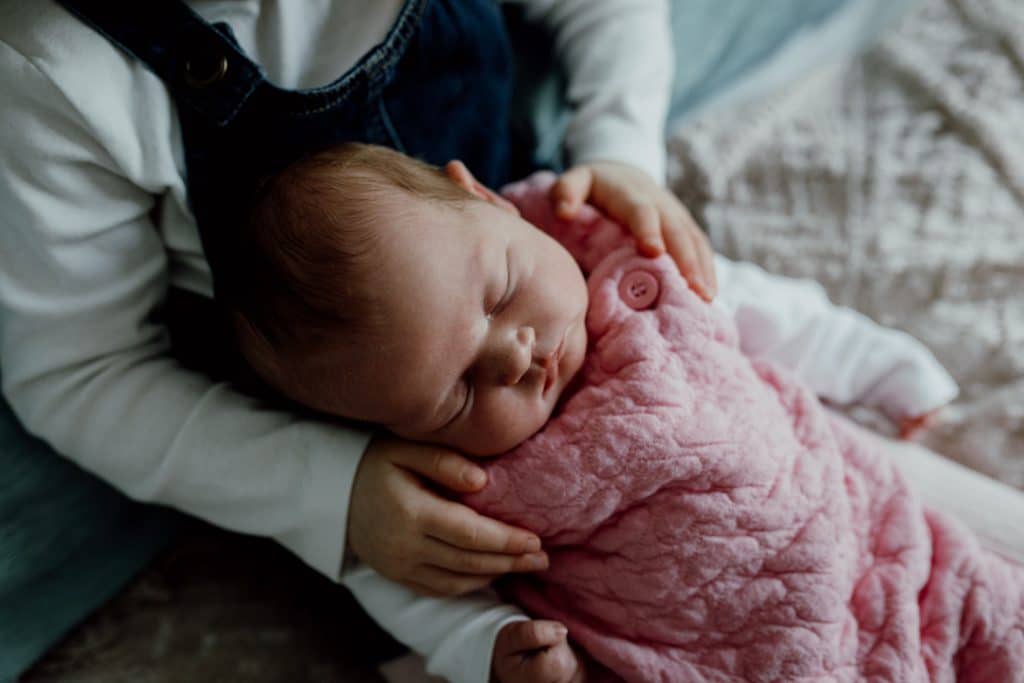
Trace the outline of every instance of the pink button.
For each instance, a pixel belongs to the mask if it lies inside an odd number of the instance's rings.
[[[642,310],[651,307],[658,297],[660,290],[659,282],[655,276],[646,270],[636,270],[628,273],[621,279],[619,288],[620,296],[627,305],[636,310]]]

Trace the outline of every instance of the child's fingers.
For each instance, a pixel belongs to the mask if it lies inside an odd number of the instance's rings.
[[[673,198],[671,209],[675,224],[689,235],[692,240],[695,252],[699,261],[704,284],[708,293],[712,298],[717,292],[717,277],[715,271],[714,252],[707,234],[699,226],[685,206]]]
[[[568,647],[559,645],[559,646],[542,652],[524,662],[522,668],[525,680],[532,681],[543,681],[547,683],[574,683],[583,679],[578,662]]]
[[[547,620],[531,620],[516,623],[511,627],[506,645],[510,654],[516,654],[551,647],[564,640],[568,633],[567,628],[559,622]]]
[[[444,487],[457,492],[475,492],[483,487],[487,480],[486,473],[479,467],[463,456],[446,449],[423,446],[423,450],[407,449],[398,452],[392,461],[429,479]]]
[[[715,272],[713,252],[707,237],[695,225],[689,231],[695,253],[698,259],[704,291],[704,298],[709,301],[717,294],[717,280]]]
[[[482,515],[463,505],[437,498],[434,504],[422,513],[423,531],[437,540],[465,550],[484,552],[516,554],[539,552],[541,546],[539,538],[528,531],[514,527]]]
[[[571,220],[590,194],[593,181],[593,173],[587,166],[577,166],[562,174],[552,187],[549,193],[549,197],[554,204],[556,215],[563,220]]]
[[[717,293],[717,279],[715,275],[714,256],[709,240],[685,210],[681,206],[678,210],[668,209],[670,224],[666,226],[665,232],[669,253],[680,267],[680,271],[691,282],[692,288],[708,301]]]
[[[714,249],[707,235],[701,232],[701,247],[702,259],[706,264],[706,273],[710,276],[711,296],[713,297],[717,295],[718,291],[718,284],[717,275],[714,258]]]
[[[500,575],[512,572],[527,572],[548,569],[548,556],[542,552],[519,555],[467,551],[428,537],[424,552],[424,563],[457,573],[473,575]]]
[[[636,239],[639,249],[645,256],[658,256],[666,251],[665,237],[663,233],[660,213],[654,204],[634,197],[628,193],[612,188],[605,188],[600,199],[602,209],[613,219],[623,224]]]
[[[707,298],[707,288],[698,251],[694,241],[687,231],[674,231],[668,231],[666,238],[669,254],[679,267],[681,273],[691,285],[692,289],[705,298]]]
[[[644,203],[632,203],[625,206],[625,214],[622,218],[635,238],[640,248],[641,253],[648,256],[658,256],[667,250],[662,232],[661,217],[655,206]]]

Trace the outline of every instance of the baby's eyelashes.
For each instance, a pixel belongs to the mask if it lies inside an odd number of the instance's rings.
[[[453,402],[456,407],[450,418],[445,421],[435,432],[443,431],[454,423],[468,411],[473,399],[473,389],[470,381],[464,377],[458,384],[455,394],[458,398]]]
[[[493,317],[499,315],[507,306],[511,300],[515,290],[513,286],[511,265],[506,258],[506,277],[505,286],[501,297],[498,301],[488,312],[488,317]]]

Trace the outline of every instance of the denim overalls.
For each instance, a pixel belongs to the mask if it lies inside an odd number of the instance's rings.
[[[245,56],[227,23],[208,24],[181,0],[133,3],[104,0],[58,0],[70,11],[144,64],[164,81],[178,109],[185,154],[188,198],[213,275],[215,299],[224,299],[233,283],[232,270],[239,240],[246,240],[239,223],[260,180],[300,158],[347,140],[388,146],[437,165],[459,157],[489,186],[498,186],[509,180],[509,104],[512,86],[511,54],[499,6],[492,0],[407,0],[384,40],[336,80],[324,86],[302,91],[281,89],[268,80],[262,68]],[[225,316],[198,297],[172,291],[164,314],[171,332],[177,357],[216,378],[246,376],[230,346]]]

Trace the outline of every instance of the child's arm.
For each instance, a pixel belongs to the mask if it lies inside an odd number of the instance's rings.
[[[693,288],[706,299],[715,295],[716,284],[710,243],[680,201],[664,187],[666,158],[664,135],[675,64],[670,27],[670,9],[667,0],[523,0],[528,18],[546,24],[555,35],[555,52],[567,75],[566,98],[573,111],[563,143],[570,168],[553,188],[551,199],[562,217],[570,220],[587,201],[624,225],[638,240],[644,254],[669,253]]]
[[[370,616],[395,638],[425,658],[428,672],[454,683],[487,683],[493,671],[502,683],[515,680],[571,682],[573,672],[568,670],[569,663],[546,655],[544,651],[521,658],[511,651],[516,648],[513,637],[521,628],[508,626],[517,622],[529,622],[529,618],[513,606],[501,603],[492,590],[450,599],[424,597],[386,579],[367,567],[362,566],[346,572],[343,581]],[[539,631],[538,637],[548,636],[550,653],[565,656],[563,652],[555,652],[556,647],[568,649],[565,632],[548,634],[543,632],[561,626],[550,622],[532,622],[535,628],[526,628],[524,635],[529,636],[531,631]]]
[[[665,170],[664,129],[674,70],[674,59],[667,0],[520,0],[526,11],[527,19],[545,25],[554,35],[556,56],[566,72],[566,98],[573,111],[564,142],[565,152],[573,164],[601,160],[615,160],[643,170],[659,183],[664,182]]]
[[[820,396],[838,404],[858,403],[883,410],[894,421],[901,422],[926,415],[951,401],[958,393],[957,385],[925,346],[908,334],[879,325],[858,312],[832,304],[821,286],[815,282],[772,275],[753,264],[732,262],[716,256],[721,288],[716,304],[732,314],[739,329],[742,349],[749,355],[769,358],[797,372]]]
[[[423,465],[448,472],[436,482],[464,493],[478,487],[460,483],[465,472],[479,469],[456,454],[435,452],[417,468],[386,463],[376,486],[358,482],[370,470],[359,467],[370,434],[276,410],[183,367],[170,356],[168,334],[154,316],[171,282],[202,292],[210,285],[200,253],[190,251],[184,188],[172,148],[173,110],[161,81],[89,31],[88,40],[102,41],[102,48],[66,59],[28,38],[24,54],[0,39],[0,307],[0,353],[4,395],[27,428],[83,467],[133,498],[178,508],[228,529],[275,538],[329,578],[337,581],[348,529],[361,512],[348,504],[354,489],[389,513],[361,522],[391,542],[410,529],[424,539],[424,521],[409,516],[449,504],[408,473],[412,470],[429,477]],[[449,566],[485,554],[520,555],[534,536],[469,512],[464,516],[435,523],[434,537],[458,533],[443,559],[431,561],[427,546],[363,548],[363,558],[377,567],[397,566],[399,578],[411,580],[421,565]],[[489,576],[463,576],[478,586],[512,567],[493,570]],[[170,264],[168,254],[177,248],[186,254]],[[406,443],[406,457],[423,453]],[[158,229],[152,216],[164,216]]]
[[[0,240],[0,351],[4,395],[28,430],[132,498],[176,507],[231,530],[274,537],[319,571],[337,580],[347,524],[347,495],[369,435],[275,411],[197,373],[187,371],[169,356],[169,336],[152,314],[164,298],[169,280],[167,257],[150,213],[157,204],[153,196],[123,175],[120,167],[145,149],[126,121],[115,120],[104,133],[125,136],[114,142],[101,136],[39,67],[0,43]]]

